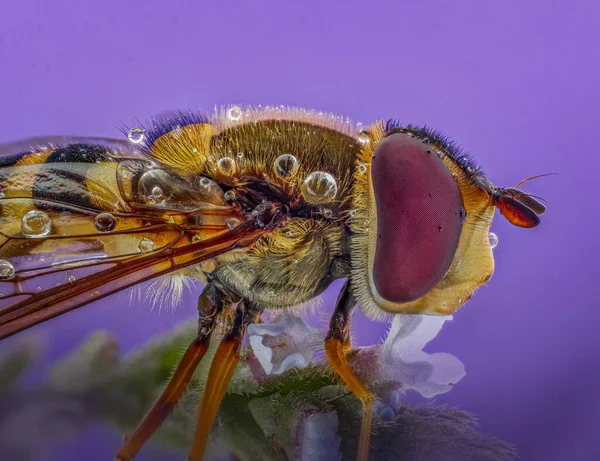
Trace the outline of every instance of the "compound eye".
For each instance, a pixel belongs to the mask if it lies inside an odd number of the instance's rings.
[[[444,277],[450,266],[457,248],[464,218],[463,202],[459,187],[445,163],[429,146],[418,139],[402,132],[387,136],[377,147],[372,158],[372,176],[377,212],[377,233],[373,272],[373,280],[379,295],[390,302],[403,303],[413,301],[425,295]]]

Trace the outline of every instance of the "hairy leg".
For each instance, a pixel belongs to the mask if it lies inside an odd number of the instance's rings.
[[[178,402],[189,383],[193,374],[209,345],[211,336],[215,326],[218,313],[222,310],[224,303],[229,303],[225,295],[213,285],[211,284],[206,286],[198,300],[198,307],[199,315],[197,336],[188,347],[164,390],[154,405],[138,426],[135,431],[125,442],[115,456],[115,461],[128,461],[133,459],[136,454],[152,434],[156,431]]]
[[[237,306],[233,325],[223,338],[217,350],[209,371],[206,386],[198,415],[198,419],[194,439],[188,455],[188,461],[201,461],[209,434],[220,405],[240,357],[241,342],[247,326],[256,321],[260,315],[262,309],[246,301],[242,300]]]
[[[356,375],[347,362],[346,353],[351,347],[349,335],[351,315],[357,302],[349,290],[349,281],[347,281],[342,290],[337,300],[334,312],[331,319],[329,331],[325,341],[325,351],[330,364],[346,385],[360,400],[363,406],[363,414],[356,461],[364,461],[368,460],[370,438],[373,395]]]

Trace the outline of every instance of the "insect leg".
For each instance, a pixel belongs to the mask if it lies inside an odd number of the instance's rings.
[[[215,417],[240,357],[241,343],[247,325],[256,321],[262,310],[250,302],[242,300],[237,307],[232,327],[224,336],[217,350],[210,368],[203,397],[198,415],[198,419],[194,439],[188,455],[188,461],[201,461],[205,448],[207,439]]]
[[[334,312],[331,319],[329,331],[325,341],[325,347],[326,355],[330,364],[346,385],[361,401],[363,408],[363,413],[356,461],[364,461],[368,459],[371,428],[371,420],[373,396],[362,381],[358,378],[347,362],[346,353],[351,347],[349,335],[351,314],[356,304],[356,300],[350,291],[348,280],[344,286],[337,300]]]
[[[214,329],[216,316],[222,310],[224,302],[228,299],[214,285],[209,284],[204,289],[198,300],[198,307],[199,315],[197,336],[188,347],[164,390],[152,408],[138,426],[132,436],[128,438],[115,457],[115,461],[128,461],[132,459],[147,440],[160,426],[178,402],[188,385],[193,374],[209,345],[211,336]]]

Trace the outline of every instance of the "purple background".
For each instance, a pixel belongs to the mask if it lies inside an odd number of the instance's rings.
[[[120,136],[116,124],[174,108],[212,109],[214,104],[238,103],[299,105],[335,112],[366,123],[379,118],[398,117],[407,122],[427,123],[451,135],[476,156],[493,182],[507,187],[530,175],[555,171],[561,174],[529,183],[527,190],[548,200],[549,209],[538,229],[520,230],[498,217],[493,227],[500,240],[495,277],[446,326],[428,350],[452,352],[466,364],[467,376],[452,392],[437,399],[477,413],[484,431],[516,443],[522,460],[600,460],[598,375],[600,302],[597,185],[599,161],[597,134],[600,121],[600,32],[597,1],[409,2],[257,2],[106,1],[94,2],[3,1],[0,11],[0,142],[29,136],[62,134]],[[47,361],[68,350],[94,330],[104,327],[115,333],[127,351],[194,312],[193,294],[175,314],[151,312],[143,305],[128,306],[124,297],[107,299],[36,328],[47,337]],[[109,460],[118,444],[118,435],[98,426],[64,449],[63,459],[81,459],[82,448],[91,449],[85,460]],[[360,318],[353,324],[356,343],[372,343],[383,336],[386,326]]]

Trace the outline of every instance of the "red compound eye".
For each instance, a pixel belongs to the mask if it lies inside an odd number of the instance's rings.
[[[407,134],[397,133],[386,137],[376,148],[372,161],[372,177],[377,209],[377,240],[373,271],[373,280],[380,295],[390,302],[403,303],[415,300],[425,295],[441,280],[449,268],[457,248],[464,218],[464,212],[461,194],[457,183],[442,159],[427,145],[420,140]]]

